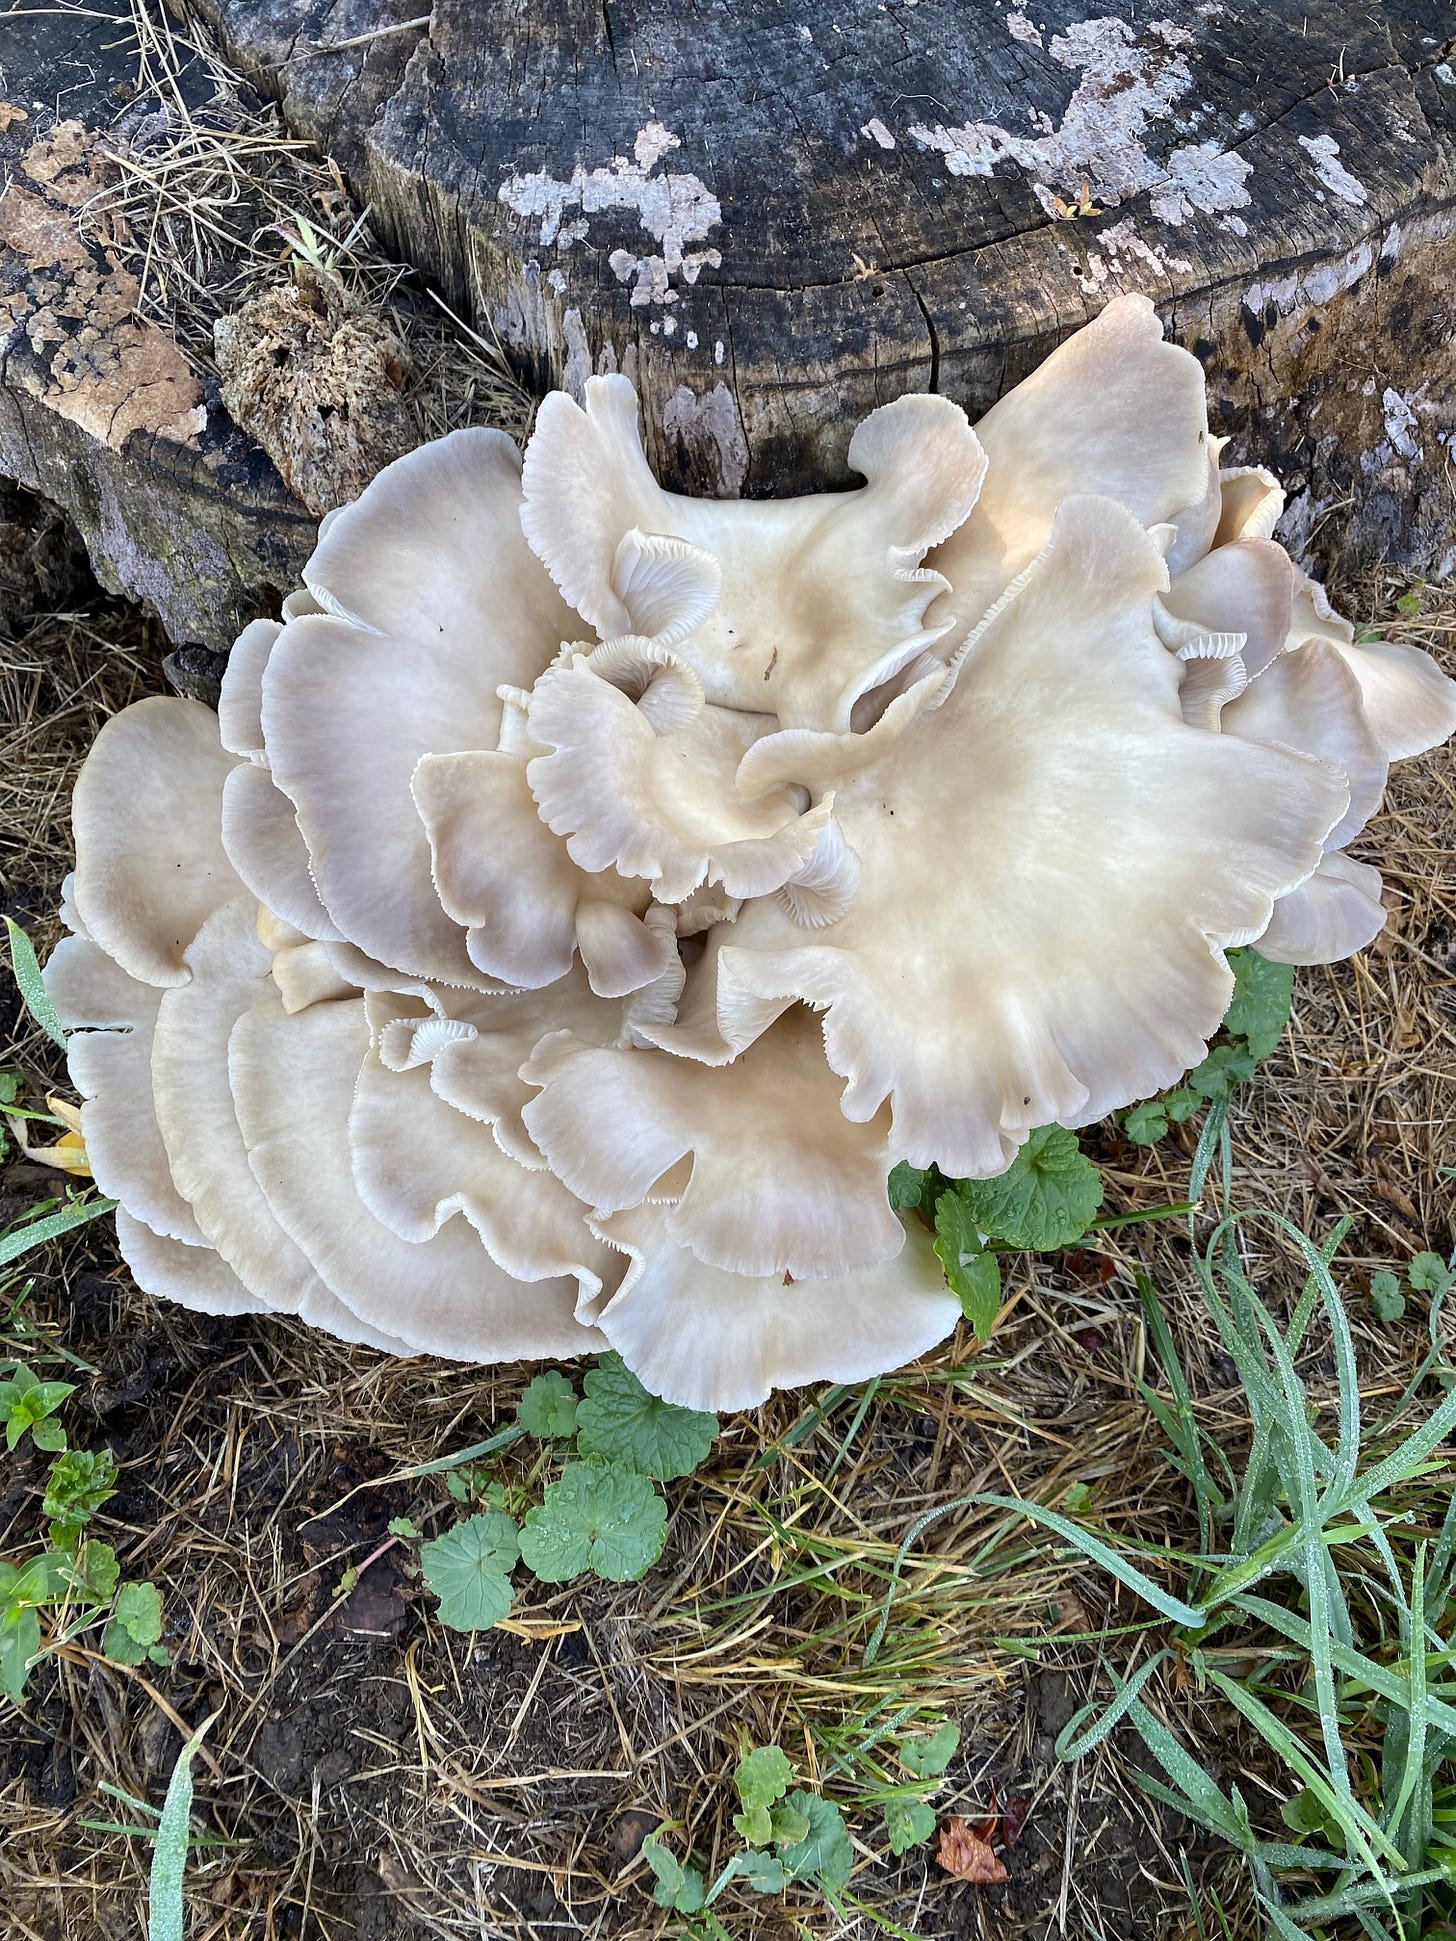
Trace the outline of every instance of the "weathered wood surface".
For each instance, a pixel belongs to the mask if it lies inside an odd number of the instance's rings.
[[[1116,291],[1143,289],[1208,369],[1218,428],[1235,436],[1237,455],[1273,463],[1295,490],[1287,527],[1292,544],[1450,568],[1456,551],[1446,449],[1456,417],[1456,81],[1449,0],[1201,0],[1028,0],[1025,7],[972,0],[491,0],[188,0],[217,27],[231,56],[281,98],[289,125],[329,143],[399,250],[499,336],[534,386],[578,385],[591,369],[624,368],[639,381],[652,453],[667,479],[719,493],[789,491],[842,479],[849,430],[866,409],[905,390],[938,388],[979,412]]]
[[[216,393],[162,328],[138,315],[138,285],[118,252],[117,171],[107,154],[128,140],[134,68],[116,24],[94,9],[69,18],[52,10],[0,15],[0,474],[62,507],[79,531],[98,575],[109,588],[150,605],[174,641],[225,647],[243,624],[293,584],[313,542],[315,522],[284,485],[265,454],[231,422]]]

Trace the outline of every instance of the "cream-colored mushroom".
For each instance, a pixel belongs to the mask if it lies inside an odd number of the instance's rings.
[[[960,1317],[959,1303],[947,1288],[926,1229],[910,1227],[903,1247],[877,1266],[833,1278],[799,1281],[778,1273],[761,1276],[737,1275],[707,1265],[668,1232],[669,1206],[648,1204],[594,1222],[603,1238],[630,1257],[619,1291],[595,1309],[596,1326],[652,1393],[681,1406],[712,1410],[753,1408],[774,1390],[817,1381],[856,1383],[916,1359],[953,1331]]]
[[[614,1213],[642,1205],[690,1154],[691,1175],[671,1192],[665,1231],[705,1263],[737,1274],[825,1278],[876,1265],[900,1251],[904,1232],[887,1202],[886,1183],[892,1163],[887,1110],[861,1125],[847,1120],[838,1107],[842,1083],[827,1066],[818,1020],[795,1006],[732,1064],[706,1070],[662,1053],[587,1046],[563,1031],[542,1040],[521,1076],[543,1090],[524,1110],[524,1123],[558,1177],[599,1212]]]
[[[589,872],[610,870],[646,881],[662,903],[677,903],[701,886],[719,884],[735,899],[770,894],[802,870],[817,846],[833,808],[830,798],[810,808],[804,790],[776,784],[748,798],[736,784],[740,763],[771,724],[768,717],[706,704],[695,672],[670,651],[644,640],[619,641],[552,667],[535,684],[528,711],[529,734],[547,751],[527,762],[526,775],[543,819],[565,841],[572,860]],[[660,713],[652,705],[664,689],[671,697]]]
[[[291,620],[272,647],[262,679],[262,722],[272,775],[294,804],[321,900],[340,933],[379,961],[440,982],[491,986],[466,954],[464,931],[445,914],[431,881],[429,844],[409,789],[420,757],[497,746],[502,709],[500,684],[528,685],[578,627],[521,536],[519,458],[502,433],[470,429],[419,449],[390,465],[330,527],[305,570],[308,586],[327,612]]]
[[[229,1066],[234,1100],[250,1163],[272,1213],[326,1282],[365,1323],[403,1339],[414,1350],[472,1362],[589,1353],[602,1339],[574,1318],[579,1292],[594,1297],[601,1284],[589,1273],[524,1283],[495,1265],[473,1228],[462,1220],[448,1220],[424,1243],[407,1242],[368,1212],[354,1181],[348,1137],[356,1081],[371,1044],[363,999],[314,1005],[290,1016],[274,992],[239,1017],[230,1039]]]
[[[869,414],[851,438],[847,463],[868,481],[860,490],[775,501],[707,501],[663,492],[651,473],[638,436],[636,391],[624,377],[589,378],[580,407],[560,392],[543,401],[524,463],[524,530],[567,600],[605,639],[656,634],[674,644],[699,676],[710,704],[777,715],[783,725],[846,732],[859,696],[889,680],[935,638],[925,612],[945,583],[923,565],[926,552],[953,532],[973,507],[987,465],[961,409],[942,397],[906,396]],[[701,566],[689,597],[686,570],[672,600],[662,597],[660,571],[643,580],[662,539],[689,542],[718,567],[720,597],[694,626],[712,588],[711,573]]]
[[[133,977],[162,989],[186,983],[185,953],[208,915],[244,891],[225,853],[220,837],[222,789],[235,760],[221,745],[216,715],[197,702],[156,696],[129,706],[106,723],[82,766],[74,792],[72,814],[77,860],[72,885],[73,905],[86,934]]]
[[[1031,1127],[1054,1121],[1076,1126],[1174,1082],[1200,1058],[1232,992],[1223,950],[1261,934],[1277,897],[1309,877],[1349,800],[1344,779],[1327,765],[1285,750],[1189,728],[1180,717],[1178,665],[1152,629],[1152,599],[1167,583],[1159,550],[1133,516],[1107,499],[1065,500],[1040,563],[963,652],[943,705],[919,717],[870,772],[840,787],[835,816],[861,863],[860,881],[845,916],[807,938],[788,916],[761,902],[748,907],[715,955],[717,1027],[732,1050],[794,998],[825,1008],[828,1062],[847,1079],[845,1114],[867,1120],[892,1099],[894,1150],[906,1159],[977,1177],[1002,1171]],[[701,1050],[671,1031],[649,1033],[654,1042]]]

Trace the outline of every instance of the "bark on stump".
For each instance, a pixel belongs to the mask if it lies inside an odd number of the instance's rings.
[[[1456,417],[1456,60],[1445,0],[1208,0],[1174,7],[1165,0],[893,0],[851,8],[822,0],[437,0],[425,29],[418,0],[195,0],[237,59],[282,99],[289,124],[330,144],[401,251],[500,336],[534,385],[576,388],[591,370],[623,368],[638,381],[653,460],[671,483],[722,494],[779,492],[844,481],[848,434],[864,411],[906,390],[940,389],[977,414],[1119,290],[1143,290],[1208,371],[1216,427],[1293,488],[1285,532],[1295,548],[1449,570],[1456,558],[1448,450]]]
[[[281,102],[286,124],[333,154],[391,245],[507,350],[531,386],[577,389],[592,370],[625,369],[640,386],[649,451],[666,482],[701,492],[763,494],[845,482],[847,437],[865,411],[907,390],[940,389],[978,414],[1119,290],[1144,290],[1208,372],[1215,429],[1233,436],[1232,458],[1270,463],[1292,489],[1282,535],[1317,566],[1383,556],[1437,574],[1456,564],[1450,469],[1456,386],[1456,57],[1445,0],[1292,0],[1108,1],[889,0],[852,9],[819,0],[437,0],[425,23],[422,0],[186,0],[236,64]],[[312,525],[205,396],[202,428],[177,435],[190,403],[165,425],[78,423],[13,327],[0,380],[0,467],[70,506],[117,581],[150,597],[178,637],[215,641],[242,601],[297,556]],[[194,524],[213,565],[157,568]]]

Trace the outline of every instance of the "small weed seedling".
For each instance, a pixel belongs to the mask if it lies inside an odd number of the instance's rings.
[[[476,1449],[416,1473],[444,1469],[446,1487],[456,1500],[485,1506],[419,1548],[419,1562],[425,1582],[438,1599],[441,1622],[464,1631],[490,1627],[509,1614],[515,1593],[510,1574],[521,1563],[540,1581],[555,1584],[590,1575],[611,1582],[636,1581],[659,1559],[666,1540],[666,1504],[655,1483],[689,1474],[706,1458],[718,1431],[717,1416],[666,1404],[650,1394],[615,1353],[608,1353],[585,1375],[580,1396],[565,1372],[552,1369],[536,1377],[521,1395],[516,1422]],[[542,1444],[526,1484],[513,1491],[473,1459],[529,1437]],[[409,1519],[395,1519],[390,1532],[408,1542],[418,1533]]]
[[[733,1880],[754,1892],[777,1896],[796,1884],[816,1889],[842,1914],[841,1896],[848,1887],[853,1867],[853,1851],[840,1808],[817,1793],[792,1785],[794,1769],[786,1754],[777,1745],[746,1749],[733,1776],[741,1810],[732,1819],[742,1842],[710,1884],[701,1868],[678,1859],[664,1842],[665,1825],[643,1843],[642,1852],[655,1878],[654,1900],[684,1917],[685,1932],[704,1941],[725,1941],[726,1931],[710,1910]]]

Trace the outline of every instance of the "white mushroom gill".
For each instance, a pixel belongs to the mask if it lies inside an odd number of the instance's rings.
[[[1164,340],[1150,303],[1118,298],[973,427],[948,399],[909,396],[870,414],[848,446],[858,489],[773,502],[696,501],[660,489],[642,452],[632,386],[614,377],[545,401],[523,463],[502,433],[465,430],[404,457],[323,526],[302,587],[237,641],[216,718],[191,701],[144,700],[103,729],[77,781],[66,939],[48,965],[96,1179],[117,1201],[121,1250],[144,1289],[213,1313],[284,1312],[378,1349],[487,1361],[615,1347],[656,1393],[696,1408],[751,1406],[785,1384],[865,1378],[928,1350],[960,1316],[920,1221],[891,1212],[886,1183],[895,1159],[994,1176],[1037,1125],[1084,1123],[1173,1083],[1203,1056],[1232,988],[1226,950],[1248,943],[1287,963],[1325,963],[1364,946],[1383,922],[1378,871],[1348,854],[1380,803],[1389,767],[1456,732],[1456,685],[1413,647],[1360,641],[1272,537],[1283,493],[1259,466],[1224,467],[1195,359]]]

